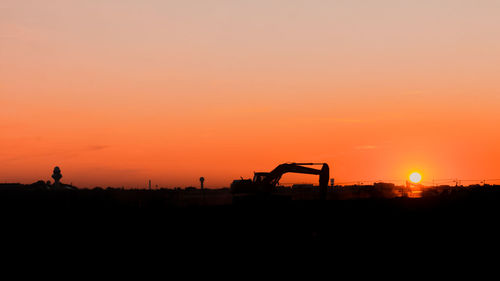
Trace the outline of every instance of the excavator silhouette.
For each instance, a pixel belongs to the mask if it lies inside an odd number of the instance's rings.
[[[329,167],[327,163],[285,163],[279,165],[273,170],[270,172],[254,172],[254,180],[248,179],[239,179],[233,181],[230,187],[233,196],[258,195],[266,196],[273,193],[276,189],[276,185],[278,185],[281,178],[285,173],[295,173],[319,175],[320,197],[322,199],[326,199],[326,196],[329,179]],[[322,165],[322,169],[316,169],[309,167],[304,167],[311,165]]]

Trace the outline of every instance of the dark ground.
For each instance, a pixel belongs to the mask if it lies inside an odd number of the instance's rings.
[[[378,259],[381,253],[397,256],[424,254],[434,259],[442,255],[459,255],[465,251],[474,252],[478,255],[484,251],[496,254],[500,239],[498,227],[500,211],[500,188],[464,188],[451,193],[419,198],[380,198],[320,201],[316,200],[292,200],[276,199],[227,204],[227,190],[208,191],[203,202],[200,191],[74,190],[0,190],[0,213],[3,247],[19,252],[57,252],[61,255],[71,257],[85,253],[101,258],[147,257],[151,255],[172,255],[180,251],[187,255],[201,252],[226,251],[240,254],[249,251],[268,251],[272,249],[286,249],[290,251],[330,249],[327,254],[344,259]]]

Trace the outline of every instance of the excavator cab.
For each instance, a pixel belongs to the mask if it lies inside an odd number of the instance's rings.
[[[256,183],[262,183],[265,179],[265,178],[269,176],[269,173],[265,172],[256,172],[255,171],[254,176],[253,182]]]

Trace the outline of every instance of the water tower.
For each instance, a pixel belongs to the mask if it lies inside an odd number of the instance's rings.
[[[52,177],[54,180],[55,181],[54,184],[55,187],[59,187],[60,185],[60,180],[62,177],[61,171],[59,167],[57,166],[56,166],[53,171]]]
[[[204,181],[205,181],[204,177],[200,177],[199,181],[200,179],[200,186],[203,191],[204,188]]]

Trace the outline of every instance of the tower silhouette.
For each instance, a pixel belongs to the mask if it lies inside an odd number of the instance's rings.
[[[60,185],[60,180],[62,177],[61,171],[59,167],[57,166],[56,166],[53,171],[52,177],[54,180],[54,185],[55,187],[59,187]]]
[[[203,191],[204,188],[204,181],[205,181],[204,177],[200,177],[199,181],[200,179],[200,186]]]

